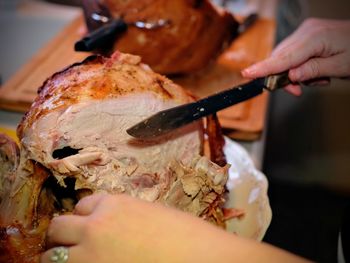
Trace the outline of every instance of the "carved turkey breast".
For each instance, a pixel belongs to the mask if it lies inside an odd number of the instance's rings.
[[[139,141],[126,134],[126,129],[144,118],[164,109],[192,101],[192,96],[166,78],[151,71],[149,67],[141,63],[139,57],[117,52],[110,58],[91,56],[81,63],[75,64],[49,78],[39,90],[39,95],[17,129],[17,133],[20,140],[20,153],[15,144],[7,137],[0,137],[1,166],[0,183],[0,262],[38,262],[38,257],[45,247],[45,232],[52,216],[73,212],[75,205],[83,196],[98,192],[124,193],[153,202],[159,202],[188,212],[220,225],[224,224],[221,206],[223,202],[224,185],[227,179],[227,168],[216,165],[203,156],[203,122],[194,123],[160,138],[149,141]]]

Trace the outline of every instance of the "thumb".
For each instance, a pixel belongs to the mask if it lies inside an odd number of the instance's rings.
[[[343,76],[346,72],[343,59],[340,55],[336,55],[326,58],[312,58],[296,68],[290,70],[289,75],[290,79],[294,82],[299,82],[313,79],[323,77],[336,77]]]
[[[74,214],[84,216],[90,215],[96,208],[103,199],[107,197],[107,194],[103,194],[102,193],[98,194],[94,194],[83,198],[79,201],[75,207],[74,212]]]

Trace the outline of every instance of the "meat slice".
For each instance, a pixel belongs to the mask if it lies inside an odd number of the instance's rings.
[[[159,138],[148,141],[135,140],[125,132],[127,128],[156,112],[181,104],[193,101],[193,97],[180,87],[160,75],[155,73],[147,66],[141,63],[139,57],[117,52],[110,58],[99,56],[91,56],[81,63],[75,64],[49,78],[39,90],[38,96],[18,127],[17,132],[21,146],[20,156],[18,150],[7,137],[0,137],[0,152],[7,153],[0,156],[13,156],[0,159],[8,167],[1,172],[0,191],[0,262],[14,262],[29,263],[38,262],[39,256],[45,247],[45,232],[50,221],[53,216],[72,212],[75,205],[83,196],[98,192],[117,193],[125,193],[145,200],[162,203],[185,211],[224,227],[222,207],[228,168],[216,165],[203,155],[203,122],[197,122]]]
[[[127,23],[131,24],[137,21],[150,22],[156,22],[160,20],[168,21],[168,25],[160,28],[150,30],[138,28],[134,26],[130,26],[126,33],[119,36],[115,42],[114,49],[129,53],[138,55],[142,57],[142,61],[151,66],[151,68],[157,72],[168,75],[172,74],[189,73],[201,69],[210,63],[232,40],[237,35],[238,23],[231,14],[220,8],[215,6],[208,0],[100,0],[97,2],[102,6],[106,6],[114,18],[123,18]]]
[[[49,169],[63,185],[62,176],[78,176],[76,188],[102,189],[111,192],[127,192],[134,196],[142,195],[146,199],[153,201],[159,197],[161,187],[148,194],[142,193],[144,187],[136,187],[141,184],[149,187],[160,184],[166,184],[168,179],[164,177],[168,164],[173,160],[179,160],[185,165],[189,165],[194,157],[202,153],[203,132],[201,123],[195,123],[164,137],[151,141],[138,141],[127,134],[126,129],[144,118],[161,110],[191,101],[192,97],[179,87],[163,77],[154,73],[146,66],[140,63],[140,57],[117,53],[110,59],[96,56],[55,75],[46,82],[32,108],[28,113],[18,130],[22,145],[28,151],[28,158],[35,160]]]

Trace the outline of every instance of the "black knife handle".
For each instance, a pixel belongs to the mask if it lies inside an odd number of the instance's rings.
[[[292,83],[289,78],[288,75],[288,73],[290,72],[286,71],[278,74],[271,75],[265,78],[265,80],[264,85],[267,90],[272,91],[276,90],[277,89],[282,88]]]
[[[74,47],[75,51],[92,51],[96,49],[105,47],[107,45],[111,45],[114,41],[117,35],[126,31],[127,29],[127,24],[121,19],[116,20],[112,20],[106,24],[88,34],[87,36],[76,42]]]

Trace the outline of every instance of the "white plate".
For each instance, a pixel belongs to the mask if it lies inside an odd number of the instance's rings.
[[[268,183],[265,175],[256,169],[250,157],[247,152],[243,147],[229,139],[225,137],[225,146],[224,150],[227,161],[231,166],[229,170],[229,178],[227,183],[227,187],[229,191],[228,198],[225,206],[241,209],[245,210],[245,215],[241,219],[236,218],[232,219],[227,222],[227,231],[236,233],[238,235],[258,240],[262,239],[271,221],[272,214],[267,193]]]

